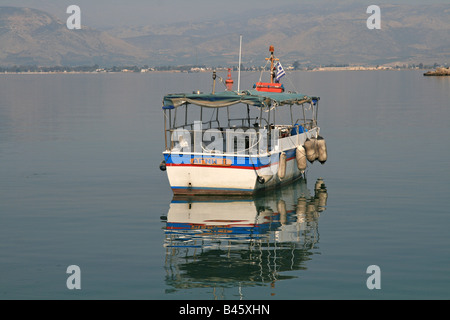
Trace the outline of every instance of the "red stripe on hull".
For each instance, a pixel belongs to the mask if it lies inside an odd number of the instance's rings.
[[[256,190],[254,191],[241,190],[219,189],[191,189],[187,188],[185,189],[177,188],[172,189],[174,195],[193,196],[198,195],[202,195],[205,196],[210,195],[212,196],[215,195],[240,196],[246,196],[253,195]]]

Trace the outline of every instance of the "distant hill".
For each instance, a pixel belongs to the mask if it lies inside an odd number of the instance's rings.
[[[239,34],[243,34],[244,42],[243,46],[244,64],[259,64],[270,44],[275,45],[276,53],[285,61],[318,64],[369,64],[450,62],[450,5],[381,5],[381,30],[369,30],[366,24],[369,14],[365,13],[368,5],[360,4],[335,5],[329,6],[311,4],[311,5],[295,5],[264,13],[243,13],[226,20],[174,24],[156,27],[146,26],[142,27],[114,29],[114,33],[129,43],[141,48],[162,62],[194,63],[198,61],[209,64],[237,64]]]
[[[10,7],[0,7],[0,65],[6,66],[11,65],[90,65],[98,64],[102,65],[134,63],[145,60],[146,55],[142,50],[118,38],[113,37],[107,33],[94,30],[83,26],[81,30],[69,30],[65,23],[45,12],[34,9]]]
[[[115,65],[166,65],[199,64],[218,66],[238,65],[239,34],[243,34],[243,65],[262,65],[267,54],[269,45],[274,45],[277,56],[287,63],[298,61],[303,64],[359,64],[420,63],[429,64],[450,62],[450,5],[381,5],[381,30],[369,30],[365,25],[369,16],[366,12],[367,6],[362,4],[306,5],[296,4],[267,12],[261,9],[257,11],[237,13],[228,19],[196,21],[155,26],[119,27],[102,32],[83,26],[81,30],[68,30],[65,23],[40,10],[22,8],[0,7],[0,65]]]

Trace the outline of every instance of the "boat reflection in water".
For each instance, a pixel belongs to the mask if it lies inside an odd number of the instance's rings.
[[[167,217],[161,218],[166,221],[165,232],[166,261],[165,261],[167,293],[183,289],[200,288],[211,288],[216,298],[220,296],[219,291],[229,288],[239,288],[239,294],[244,287],[274,285],[276,281],[297,278],[293,271],[306,269],[305,262],[311,259],[312,255],[317,252],[317,244],[319,240],[318,224],[319,214],[325,210],[328,193],[322,179],[318,179],[314,187],[314,195],[310,192],[304,179],[301,179],[280,189],[248,198],[186,197],[174,196]]]

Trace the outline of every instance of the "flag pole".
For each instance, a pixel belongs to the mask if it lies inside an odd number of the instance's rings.
[[[242,35],[240,35],[240,42],[239,57],[238,74],[238,92],[240,92],[240,80],[241,66],[241,62],[242,46]]]

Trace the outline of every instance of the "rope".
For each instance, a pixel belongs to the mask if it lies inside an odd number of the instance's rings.
[[[219,80],[225,87],[226,88],[227,88],[226,84],[223,78],[217,75],[216,76]]]
[[[290,76],[290,72],[287,72],[286,74],[291,86],[292,86],[295,92],[299,92],[298,91],[296,87],[292,81]]]
[[[262,75],[266,68],[269,62],[269,60],[267,60],[266,63],[262,69],[260,75],[259,82],[263,81],[260,79],[262,79]]]

